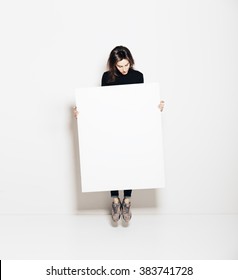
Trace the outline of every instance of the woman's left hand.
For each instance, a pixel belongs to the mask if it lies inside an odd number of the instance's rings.
[[[159,105],[158,106],[161,112],[163,111],[165,102],[162,100],[161,100]]]

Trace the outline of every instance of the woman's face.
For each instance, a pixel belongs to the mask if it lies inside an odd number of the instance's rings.
[[[127,59],[122,59],[121,61],[117,62],[116,67],[121,74],[126,75],[128,72],[130,67],[130,63],[129,62]]]

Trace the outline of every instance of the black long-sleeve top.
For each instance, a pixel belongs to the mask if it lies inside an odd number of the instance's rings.
[[[118,71],[115,81],[113,81],[113,82],[109,80],[109,71],[105,72],[104,73],[102,77],[101,84],[101,86],[121,85],[126,84],[131,84],[142,83],[144,82],[144,78],[142,73],[136,70],[130,68],[127,74],[125,75],[122,74]]]

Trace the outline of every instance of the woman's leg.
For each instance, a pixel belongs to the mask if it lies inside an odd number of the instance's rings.
[[[111,197],[114,197],[112,198],[117,197],[118,199],[119,195],[119,191],[117,190],[113,190],[115,191],[111,191]]]
[[[119,197],[119,191],[115,190],[117,191],[111,191],[111,196],[113,199],[112,204],[112,208],[111,212],[113,221],[117,222],[118,221],[119,221],[121,214],[121,203]]]
[[[132,190],[124,190],[124,198],[122,204],[122,211],[123,219],[127,222],[129,222],[132,216],[132,214],[130,209],[131,205],[130,198],[131,198]]]
[[[124,198],[130,198],[132,193],[132,190],[124,190]]]

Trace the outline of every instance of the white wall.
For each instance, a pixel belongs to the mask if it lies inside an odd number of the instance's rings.
[[[76,125],[70,108],[74,105],[74,89],[83,86],[98,86],[110,51],[115,45],[122,44],[130,48],[136,61],[136,68],[143,72],[147,82],[159,81],[161,86],[161,94],[166,103],[163,119],[166,177],[167,187],[162,190],[146,190],[134,191],[133,202],[135,212],[142,213],[238,213],[238,147],[237,105],[238,77],[238,2],[230,0],[191,1],[187,0],[155,1],[123,0],[119,2],[107,0],[94,1],[90,0],[80,1],[73,0],[9,1],[5,0],[0,2],[0,78],[0,125],[1,129],[0,146],[0,213],[107,213],[110,206],[109,193],[81,193],[79,182],[79,168]]]

